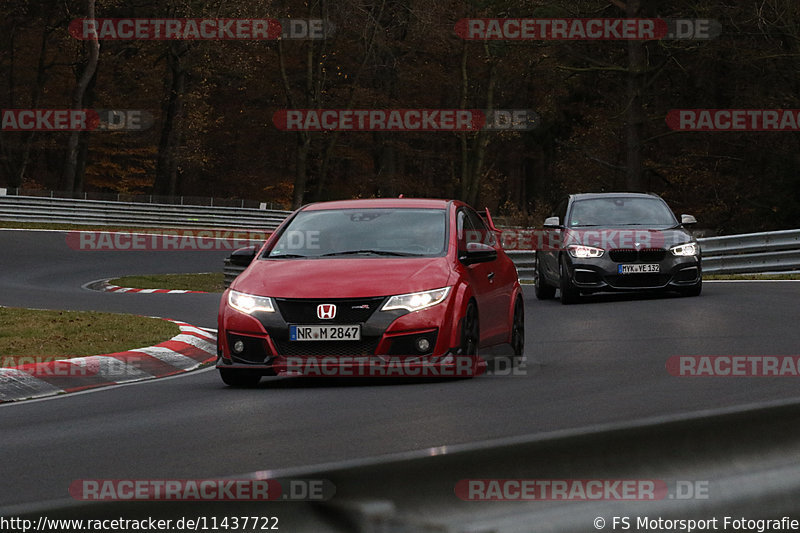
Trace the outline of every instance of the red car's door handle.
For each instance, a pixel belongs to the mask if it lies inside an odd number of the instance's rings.
[[[495,274],[494,272],[490,272],[487,276],[487,277],[489,280],[493,280],[495,276]]]

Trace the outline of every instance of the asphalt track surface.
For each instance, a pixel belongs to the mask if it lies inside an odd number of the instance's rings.
[[[539,302],[526,287],[527,375],[402,382],[379,379],[347,382],[309,378],[265,378],[255,390],[225,388],[214,370],[48,399],[0,406],[0,508],[69,498],[68,487],[76,479],[200,479],[368,457],[501,438],[759,404],[800,397],[797,378],[681,378],[668,375],[664,363],[673,355],[797,355],[800,344],[800,282],[764,282],[756,283],[707,283],[700,298],[653,295],[596,295],[580,305],[563,306],[556,301]],[[228,251],[112,252],[80,251],[68,249],[64,233],[0,231],[0,305],[37,308],[111,311],[170,317],[203,327],[216,327],[217,294],[157,295],[100,293],[80,288],[86,282],[118,275],[218,271]]]

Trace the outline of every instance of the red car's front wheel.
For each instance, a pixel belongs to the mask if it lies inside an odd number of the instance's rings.
[[[524,305],[522,299],[518,297],[515,302],[512,326],[511,343],[515,355],[518,356],[524,355],[525,336],[524,311]]]

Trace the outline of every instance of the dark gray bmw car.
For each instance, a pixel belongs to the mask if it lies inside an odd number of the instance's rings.
[[[554,215],[544,220],[545,238],[536,253],[536,294],[539,299],[553,299],[558,288],[562,304],[576,303],[582,294],[603,291],[671,290],[689,296],[700,295],[702,287],[702,273],[699,244],[685,227],[697,222],[692,215],[682,215],[680,222],[663,199],[653,194],[625,193],[572,194],[560,203]]]

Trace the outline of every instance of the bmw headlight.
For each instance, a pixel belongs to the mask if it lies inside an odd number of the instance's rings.
[[[267,297],[250,295],[232,290],[228,292],[228,302],[230,306],[239,311],[248,314],[258,311],[271,312],[275,311],[273,303],[271,298]]]
[[[393,296],[387,301],[381,309],[382,311],[399,310],[407,310],[411,312],[427,308],[438,304],[445,300],[450,291],[450,287],[446,287],[439,289]]]
[[[697,255],[699,251],[698,247],[696,243],[688,243],[674,246],[670,250],[674,256],[693,256]]]
[[[572,257],[581,259],[588,258],[596,258],[601,257],[604,253],[604,249],[589,246],[579,245],[571,245],[566,248]]]

